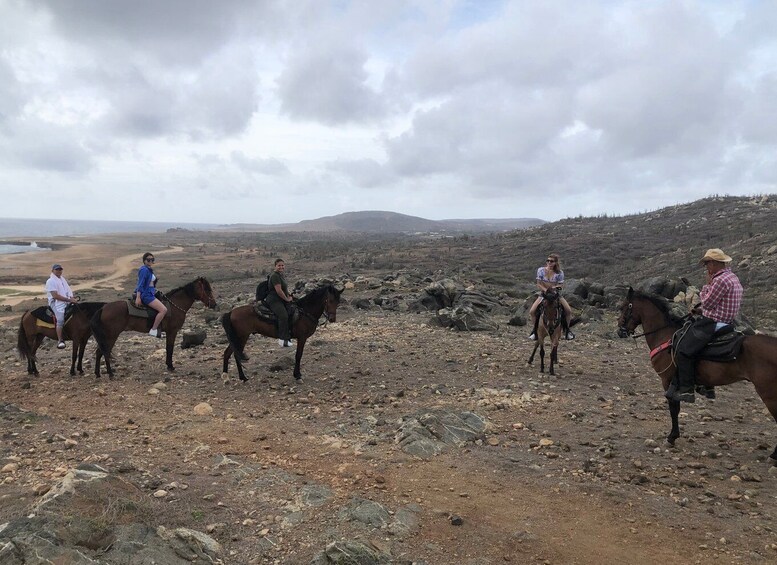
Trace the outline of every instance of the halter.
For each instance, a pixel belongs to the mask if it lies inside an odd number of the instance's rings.
[[[302,308],[295,304],[295,306],[300,313],[311,321],[316,324],[316,326],[320,325],[320,317],[316,318]],[[330,322],[330,316],[327,309],[328,303],[328,292],[324,302],[322,315],[325,317],[326,323]]]

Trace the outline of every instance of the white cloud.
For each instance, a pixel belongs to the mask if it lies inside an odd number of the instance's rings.
[[[536,216],[548,219],[585,212],[630,212],[718,193],[743,194],[773,190],[777,175],[777,114],[773,101],[777,95],[777,6],[773,3],[645,2],[471,2],[467,0],[364,2],[264,0],[194,0],[125,2],[117,0],[0,0],[0,196],[10,196],[4,215],[30,215],[20,196],[31,187],[88,192],[90,208],[64,203],[63,214],[85,218],[93,212],[109,218],[130,191],[154,196],[163,187],[164,198],[177,204],[145,210],[139,219],[233,222],[285,222],[358,209],[384,208],[424,216]]]

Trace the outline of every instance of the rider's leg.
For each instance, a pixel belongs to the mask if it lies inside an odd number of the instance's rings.
[[[530,339],[535,340],[537,339],[537,334],[539,318],[537,314],[537,310],[542,301],[542,296],[538,296],[534,303],[532,305],[529,311],[529,318],[531,321],[533,326],[533,330],[529,336]]]
[[[55,319],[55,327],[57,338],[57,349],[64,349],[65,347],[63,338],[64,316],[64,308],[60,310],[53,310]]]
[[[696,357],[704,348],[709,341],[715,330],[715,321],[705,317],[701,317],[696,319],[680,339],[675,356],[675,361],[677,368],[678,386],[671,398],[676,401],[694,402],[695,397],[695,373]]]
[[[157,311],[156,316],[152,325],[151,332],[159,333],[157,331],[167,312],[167,308],[160,300],[156,298],[146,305]]]

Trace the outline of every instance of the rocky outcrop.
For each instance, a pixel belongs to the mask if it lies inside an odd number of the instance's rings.
[[[173,565],[222,563],[220,557],[222,550],[220,544],[204,533],[184,528],[169,528],[148,524],[153,515],[152,501],[135,486],[111,474],[97,465],[83,464],[71,471],[34,506],[32,514],[0,526],[0,562],[4,565],[22,565],[28,563],[53,563],[133,565],[138,564],[165,563]]]

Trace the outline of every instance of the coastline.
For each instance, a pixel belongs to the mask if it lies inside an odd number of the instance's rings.
[[[45,237],[47,247],[25,252],[0,254],[0,307],[4,319],[13,312],[45,303],[45,283],[50,275],[52,263],[61,263],[64,268],[64,275],[74,292],[91,300],[98,296],[107,300],[115,299],[131,282],[131,274],[139,264],[143,252],[152,249],[156,255],[180,253],[184,248],[157,234],[133,234],[129,237],[125,234],[53,237]]]

